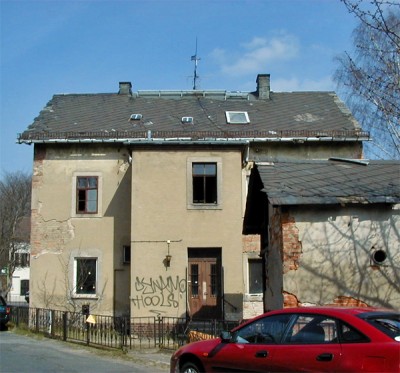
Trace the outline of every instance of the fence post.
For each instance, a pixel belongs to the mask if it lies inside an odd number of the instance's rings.
[[[51,310],[50,313],[51,317],[50,322],[50,333],[53,338],[55,334],[54,325],[55,327],[55,310]]]
[[[158,328],[158,347],[161,348],[162,344],[162,319],[159,314],[156,320]],[[155,340],[157,340],[156,338]]]
[[[40,309],[36,308],[35,319],[36,327],[36,331],[38,334],[39,330],[39,313]]]
[[[90,343],[90,325],[92,325],[88,322],[86,322],[86,326],[87,338],[86,344],[89,345]]]
[[[123,349],[125,345],[125,340],[127,331],[126,330],[127,323],[126,321],[126,317],[122,316],[121,318],[120,331],[121,345],[121,349]]]
[[[66,341],[67,339],[67,312],[64,312],[62,316],[63,324],[63,340]]]
[[[16,311],[16,326],[19,326],[19,319],[20,307],[17,306],[16,309],[17,313]]]

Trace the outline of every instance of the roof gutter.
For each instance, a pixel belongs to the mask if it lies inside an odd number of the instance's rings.
[[[41,139],[18,139],[17,144],[25,144],[46,143],[50,144],[55,143],[112,143],[135,144],[151,143],[158,144],[166,143],[171,144],[202,144],[206,143],[219,144],[246,144],[254,142],[276,142],[293,143],[316,142],[343,142],[366,141],[372,140],[368,137],[363,138],[359,137],[338,138],[334,137],[309,137],[305,138],[301,137],[282,138],[278,137],[270,138],[257,137],[243,138],[211,138],[197,139],[189,137],[165,138],[155,138],[150,137],[146,138],[133,138],[104,139],[89,138],[67,139],[63,138]]]

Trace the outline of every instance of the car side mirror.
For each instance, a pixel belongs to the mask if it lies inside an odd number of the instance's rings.
[[[227,331],[222,331],[220,335],[221,340],[224,344],[225,343],[231,342],[232,338],[232,336],[231,332]]]

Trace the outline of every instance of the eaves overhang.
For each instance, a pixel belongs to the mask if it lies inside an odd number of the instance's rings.
[[[146,130],[148,131],[107,131],[85,132],[31,132],[27,131],[18,135],[17,143],[22,144],[49,143],[121,143],[125,144],[146,143],[200,143],[208,142],[225,144],[232,142],[236,143],[267,142],[290,142],[294,143],[315,142],[351,142],[370,141],[370,136],[368,132],[352,131],[313,132],[303,131],[266,131],[264,132],[256,131],[161,131]]]
[[[261,190],[266,193],[269,203],[273,206],[284,206],[307,205],[342,205],[361,204],[396,204],[400,203],[400,198],[395,196],[367,196],[369,197],[361,196],[320,196],[322,197],[314,196],[307,197],[297,196],[291,196],[279,197],[269,196],[266,189]]]

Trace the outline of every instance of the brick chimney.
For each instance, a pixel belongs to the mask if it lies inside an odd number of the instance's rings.
[[[131,91],[132,86],[131,82],[119,82],[119,90],[118,94],[125,95],[132,95],[132,89]]]
[[[265,99],[265,100],[270,98],[270,74],[258,74],[256,80],[257,84],[257,88],[258,98],[261,99]]]

